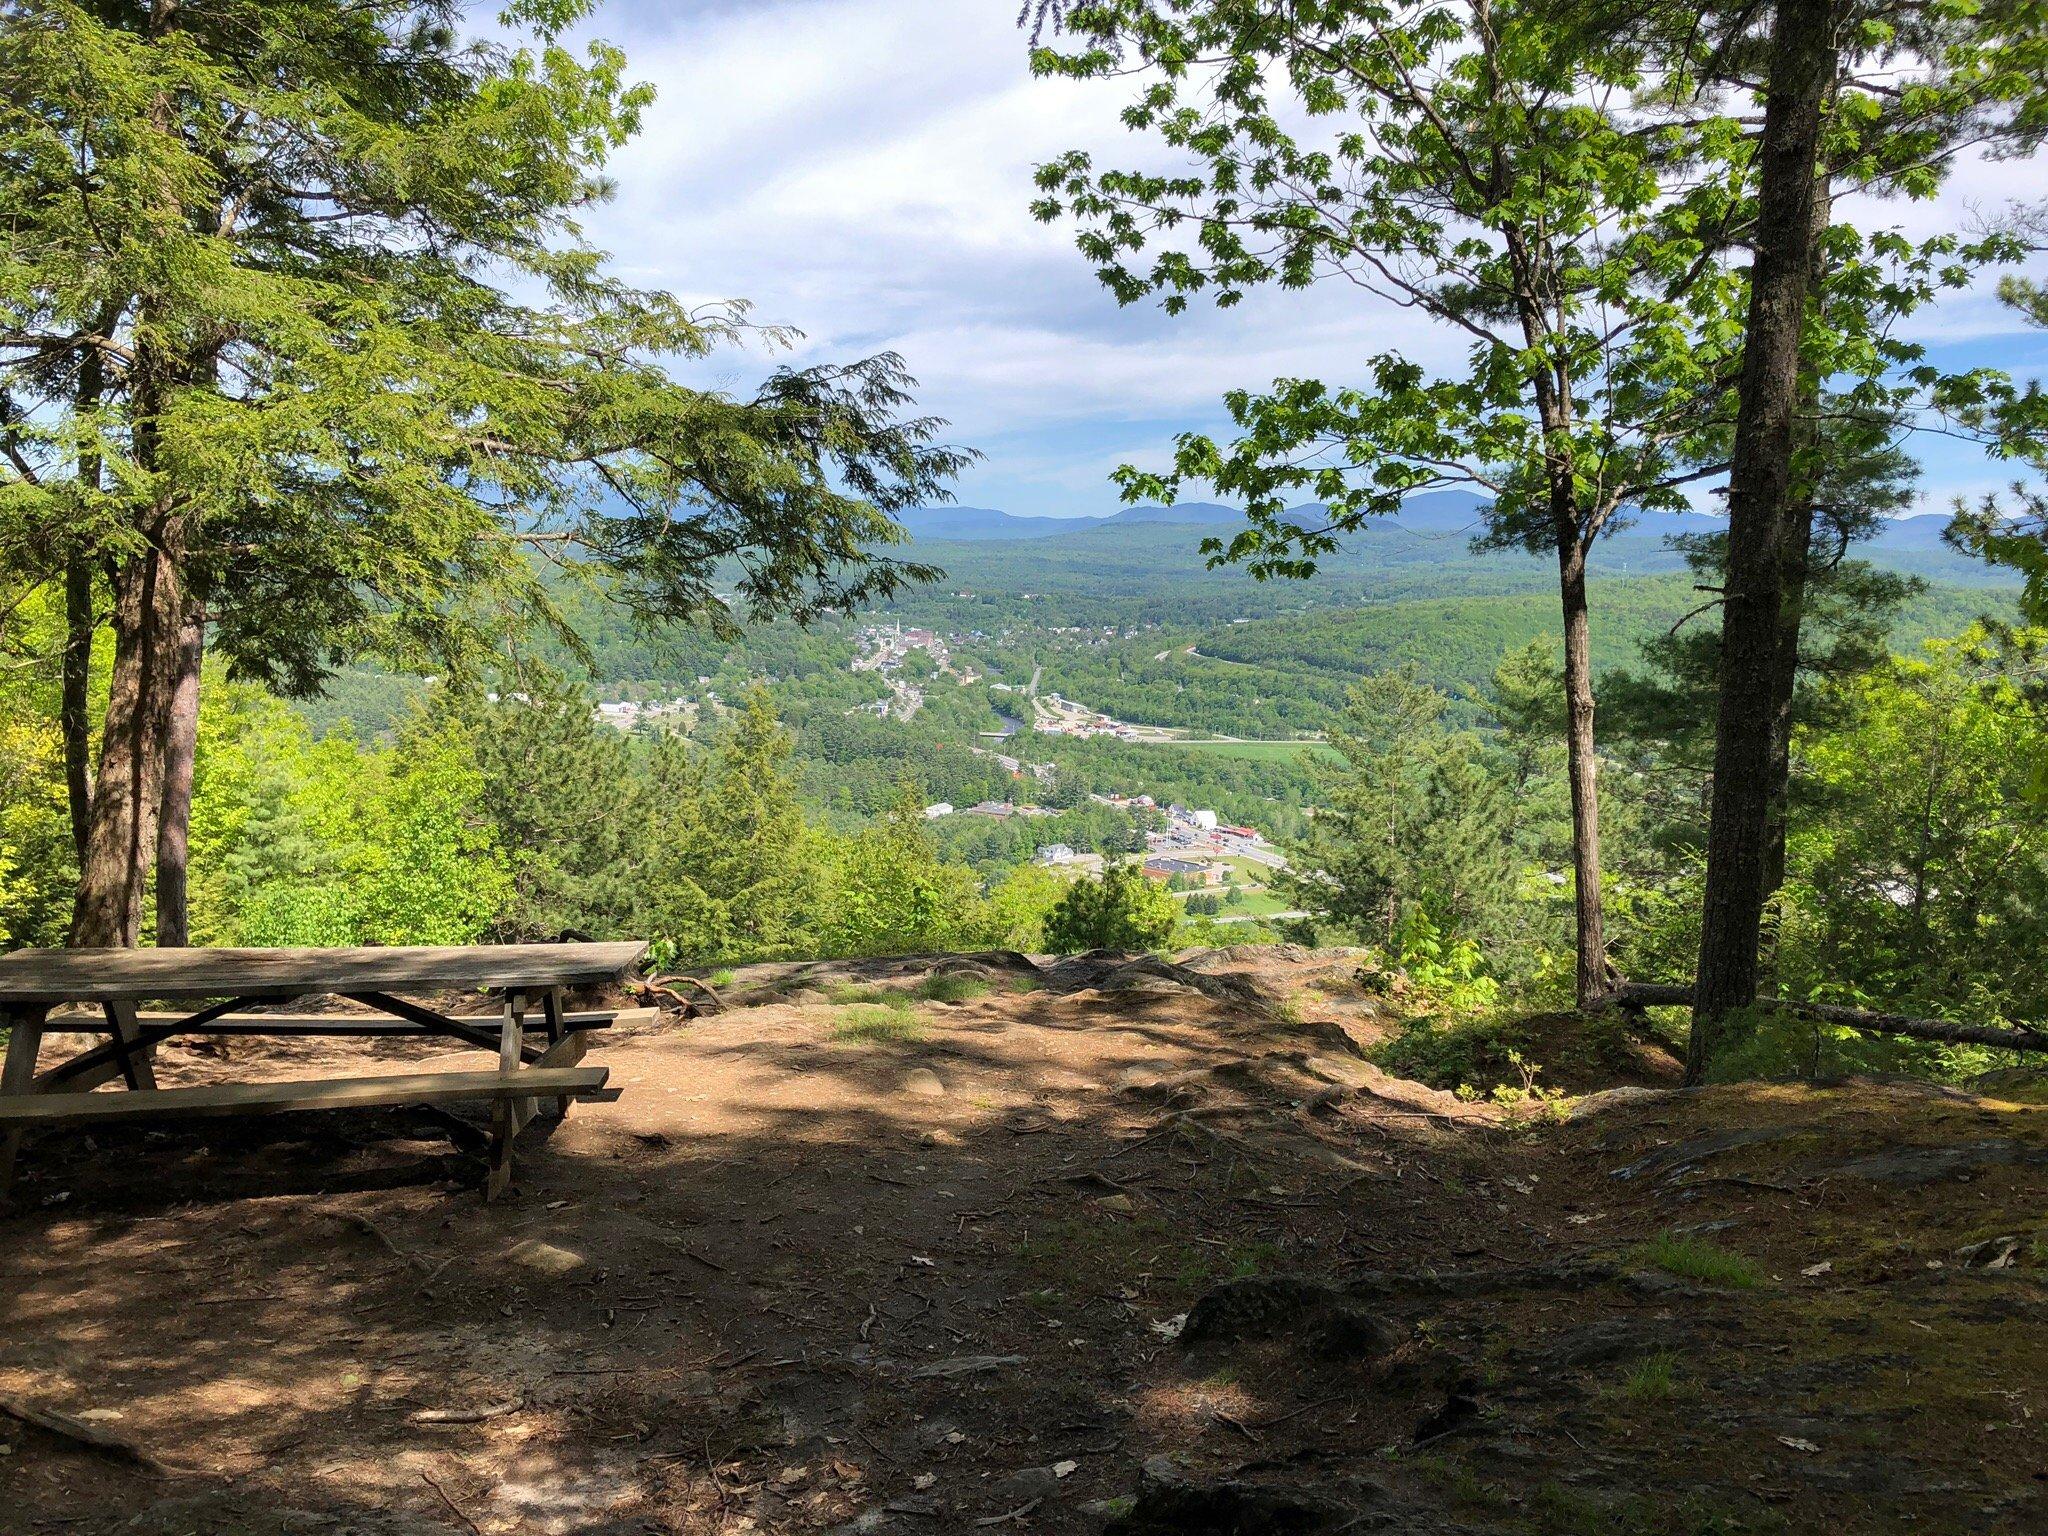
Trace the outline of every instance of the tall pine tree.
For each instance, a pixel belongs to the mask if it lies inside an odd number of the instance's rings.
[[[655,618],[728,621],[731,614],[808,613],[886,591],[927,571],[874,552],[901,537],[888,512],[941,495],[962,455],[934,444],[938,423],[904,415],[909,382],[894,356],[779,373],[739,398],[678,385],[667,365],[753,333],[740,304],[696,308],[618,280],[578,232],[577,210],[608,192],[603,162],[634,131],[649,96],[608,44],[573,51],[560,37],[592,9],[587,0],[513,0],[490,36],[464,35],[454,0],[23,0],[0,15],[0,430],[10,471],[0,490],[0,545],[15,568],[107,605],[114,675],[82,830],[74,943],[135,943],[161,815],[185,815],[178,766],[196,720],[196,625],[233,671],[290,692],[311,689],[340,661],[369,651],[448,672],[474,658],[482,640],[550,612],[534,556],[593,561],[623,598]],[[76,702],[67,694],[66,745],[82,759]],[[92,629],[88,615],[66,647],[75,661]]]

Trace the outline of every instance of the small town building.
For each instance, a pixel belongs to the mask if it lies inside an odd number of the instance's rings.
[[[1202,861],[1162,855],[1152,855],[1145,860],[1143,872],[1147,877],[1160,880],[1180,878],[1208,885],[1221,885],[1227,867]]]

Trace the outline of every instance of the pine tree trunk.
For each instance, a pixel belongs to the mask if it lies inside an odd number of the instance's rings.
[[[1780,593],[1779,646],[1772,675],[1770,785],[1762,895],[1766,904],[1782,888],[1786,873],[1793,714],[1801,656],[1800,648],[1820,486],[1815,481],[1815,470],[1793,488],[1780,555]],[[1822,242],[1832,217],[1833,197],[1829,179],[1818,178],[1810,217],[1814,240],[1811,286],[1823,306],[1826,269]],[[1804,420],[1797,425],[1795,440],[1809,455],[1818,447],[1821,380],[1810,368],[1801,374],[1801,407]]]
[[[148,875],[155,850],[167,735],[182,613],[179,573],[170,552],[157,545],[115,572],[112,678],[70,936],[72,946],[133,946],[138,942]]]
[[[1576,539],[1560,539],[1558,546],[1564,630],[1564,680],[1567,708],[1567,763],[1572,805],[1576,935],[1576,994],[1580,1007],[1591,1007],[1604,997],[1608,986],[1604,941],[1596,754],[1585,553]]]
[[[89,835],[92,776],[90,753],[90,683],[94,635],[92,560],[84,552],[74,552],[66,558],[64,577],[66,632],[60,667],[59,727],[64,759],[69,816],[76,858],[83,864]],[[91,411],[99,405],[104,389],[104,365],[97,349],[89,349],[80,364],[75,401],[80,414]],[[103,465],[97,451],[82,452],[75,470],[79,489],[87,498],[100,489]],[[102,331],[111,331],[117,311],[110,307],[102,316]]]
[[[1800,658],[1800,642],[1815,512],[1811,495],[1801,495],[1791,513],[1783,540],[1778,649],[1771,668],[1769,775],[1761,898],[1765,902],[1782,887],[1786,872],[1789,811],[1790,746],[1794,702]]]
[[[1759,946],[1772,785],[1773,697],[1782,626],[1781,576],[1798,402],[1800,342],[1812,273],[1819,128],[1833,70],[1833,0],[1780,0],[1775,15],[1762,140],[1757,231],[1729,491],[1728,573],[1720,657],[1713,790],[1694,1015],[1687,1056],[1687,1080],[1701,1079],[1727,1014],[1750,1005],[1757,993]]]
[[[187,601],[179,635],[169,702],[156,849],[156,942],[161,947],[183,947],[189,944],[188,877],[189,836],[205,633],[205,615],[199,602]]]
[[[59,718],[74,853],[82,863],[85,856],[90,825],[91,781],[89,697],[94,630],[92,569],[88,559],[76,555],[65,563],[66,634],[61,659]]]

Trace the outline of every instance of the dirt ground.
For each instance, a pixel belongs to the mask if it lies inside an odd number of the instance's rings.
[[[1350,988],[1344,955],[1211,953],[1183,971],[1093,958],[1045,970],[1018,958],[742,971],[721,1014],[617,1034],[592,1051],[624,1096],[526,1133],[512,1199],[483,1205],[473,1134],[421,1113],[302,1116],[38,1140],[0,1227],[0,1398],[75,1416],[110,1440],[96,1449],[0,1414],[0,1531],[296,1533],[1187,1532],[2037,1532],[2048,1528],[2048,1107],[1901,1084],[1620,1091],[1517,1116],[1386,1076],[1362,1059],[1385,1005]],[[301,1076],[434,1059],[419,1045],[264,1047],[264,1073]],[[202,1082],[224,1071],[213,1055],[166,1049],[162,1076]]]

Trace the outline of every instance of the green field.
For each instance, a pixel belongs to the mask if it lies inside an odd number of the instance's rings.
[[[1333,758],[1337,756],[1335,750],[1323,742],[1310,740],[1287,741],[1176,740],[1144,744],[1178,749],[1201,750],[1217,755],[1261,761],[1292,761],[1312,753]]]

